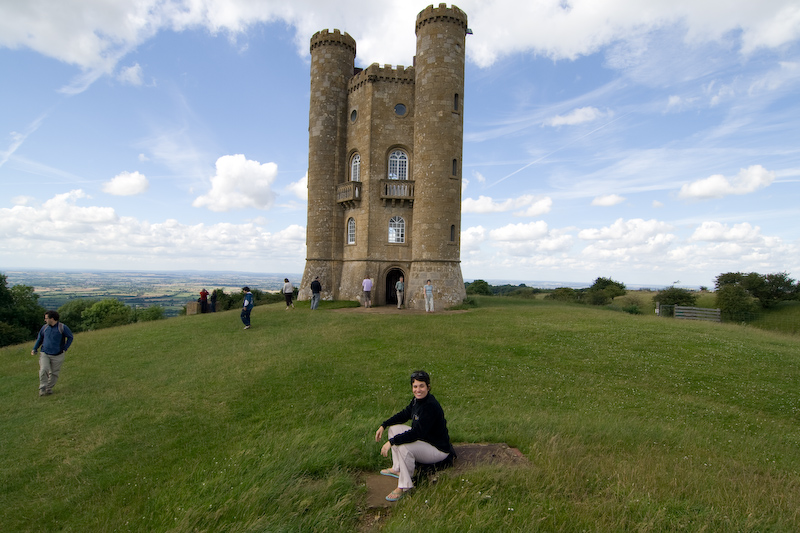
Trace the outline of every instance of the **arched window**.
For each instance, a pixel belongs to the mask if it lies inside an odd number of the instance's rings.
[[[458,163],[457,159],[453,159],[452,162],[452,174],[453,176],[457,176],[458,174]]]
[[[455,225],[451,225],[450,232],[450,240],[451,242],[455,242]]]
[[[360,181],[360,154],[357,153],[352,156],[351,163],[350,181],[356,182]]]
[[[397,216],[390,218],[389,225],[389,243],[405,243],[405,223],[404,218]]]
[[[459,94],[457,93],[455,93],[454,98],[454,111],[459,111]]]
[[[356,240],[356,226],[354,218],[350,217],[348,221],[347,226],[347,244],[355,244]]]
[[[408,156],[403,150],[395,150],[389,156],[388,178],[391,179],[408,180]]]

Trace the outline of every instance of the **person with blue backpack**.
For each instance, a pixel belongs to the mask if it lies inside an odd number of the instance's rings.
[[[254,305],[254,299],[249,287],[246,286],[241,289],[245,294],[243,300],[243,305],[241,313],[241,319],[244,324],[244,329],[250,329],[250,315]]]
[[[45,322],[38,334],[36,342],[31,352],[35,356],[41,346],[41,353],[39,357],[39,396],[44,396],[52,394],[68,349],[73,341],[73,334],[67,326],[59,322],[60,316],[57,311],[49,310],[44,314]]]

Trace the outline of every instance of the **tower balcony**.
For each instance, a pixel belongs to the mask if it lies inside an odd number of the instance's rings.
[[[415,182],[411,180],[402,180],[382,179],[380,182],[380,196],[385,206],[389,201],[393,207],[398,203],[402,206],[405,202],[409,202],[409,205],[413,207]]]
[[[355,207],[356,204],[360,202],[361,196],[361,191],[362,183],[355,181],[349,181],[337,185],[337,202],[344,208],[350,208]]]

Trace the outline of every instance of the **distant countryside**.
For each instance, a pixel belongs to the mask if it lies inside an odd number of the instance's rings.
[[[57,309],[75,298],[98,299],[112,298],[134,308],[144,308],[157,305],[163,307],[165,317],[178,316],[188,302],[197,300],[200,290],[205,287],[209,290],[222,289],[227,293],[236,293],[245,285],[264,291],[276,291],[280,289],[287,274],[254,274],[238,272],[162,272],[106,271],[83,272],[71,271],[16,271],[8,270],[1,272],[7,276],[8,286],[25,285],[34,287],[40,305],[47,309]],[[300,276],[295,274],[288,277],[299,280]]]

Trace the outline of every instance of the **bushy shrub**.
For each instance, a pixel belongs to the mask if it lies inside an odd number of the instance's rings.
[[[576,302],[578,298],[577,293],[574,289],[567,287],[559,287],[549,293],[545,297],[545,299],[566,302]]]
[[[756,303],[745,288],[741,285],[737,284],[726,284],[717,290],[716,295],[716,306],[720,309],[722,316],[725,320],[741,322],[754,318],[756,309]]]

